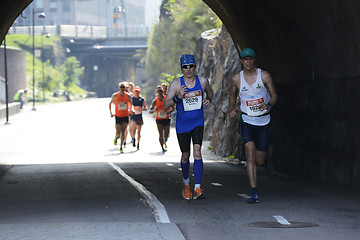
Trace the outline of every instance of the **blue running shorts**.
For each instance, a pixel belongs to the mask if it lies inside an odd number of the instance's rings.
[[[270,128],[269,124],[262,126],[258,126],[249,124],[242,121],[240,121],[240,132],[242,139],[244,145],[248,142],[254,142],[257,150],[266,152],[267,151]]]

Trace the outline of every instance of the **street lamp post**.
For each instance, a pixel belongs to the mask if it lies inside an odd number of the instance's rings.
[[[41,18],[45,18],[46,16],[45,12],[43,11],[36,11],[33,7],[32,12],[32,23],[33,27],[32,30],[33,40],[32,44],[33,56],[33,106],[32,110],[36,110],[35,105],[35,13],[39,13],[38,17]]]
[[[6,36],[5,34],[4,43],[4,58],[5,74],[5,90],[6,106],[6,123],[4,124],[9,124],[9,112],[8,101],[9,103],[8,97],[9,99],[8,92],[8,82],[7,65],[7,49],[6,40]]]
[[[43,35],[46,35],[46,38],[50,38],[50,33],[42,32],[41,37],[41,54],[42,70],[42,86],[43,98],[43,102],[45,102],[45,95],[44,88],[45,82],[44,65],[44,54],[43,39]]]

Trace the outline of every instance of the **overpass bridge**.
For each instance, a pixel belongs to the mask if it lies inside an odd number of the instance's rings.
[[[81,83],[82,87],[89,91],[96,92],[99,97],[106,97],[111,95],[117,88],[118,82],[123,81],[129,81],[139,84],[143,81],[141,66],[139,70],[139,63],[144,52],[147,48],[147,41],[148,31],[144,28],[126,28],[110,29],[104,26],[68,25],[48,25],[44,26],[34,26],[34,32],[36,36],[45,33],[55,34],[61,37],[63,46],[67,56],[74,56],[78,59],[85,70],[84,78]],[[32,35],[32,27],[28,26],[17,27],[13,26],[9,30],[10,34],[20,33]]]
[[[94,39],[80,38],[78,39],[63,37],[62,42],[68,56],[75,56],[85,68],[84,77],[82,85],[86,90],[96,92],[99,97],[107,97],[117,90],[118,83],[121,81],[130,81],[138,85],[143,81],[142,67],[139,63],[147,48],[147,37],[118,38],[102,39]]]
[[[147,50],[147,37],[118,38],[104,39],[93,39],[79,38],[81,39],[67,38],[63,37],[62,41],[68,54],[77,56],[90,55],[88,54],[94,55],[111,56],[121,58],[132,59],[137,58],[133,56],[138,50]]]

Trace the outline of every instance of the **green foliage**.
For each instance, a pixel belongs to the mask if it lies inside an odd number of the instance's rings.
[[[55,101],[51,98],[55,92],[61,93],[67,90],[74,96],[79,97],[87,92],[79,87],[80,82],[79,81],[80,77],[82,77],[84,69],[80,67],[80,63],[75,57],[65,58],[65,59],[61,56],[61,52],[64,52],[59,43],[60,37],[56,35],[53,35],[49,38],[40,35],[35,37],[35,48],[38,49],[42,48],[48,50],[52,50],[54,58],[61,59],[64,63],[58,66],[54,66],[49,59],[42,64],[41,58],[35,57],[35,86],[36,100],[45,99],[48,101]],[[27,87],[31,92],[33,89],[33,61],[32,46],[33,40],[32,36],[24,34],[11,34],[6,37],[8,47],[16,47],[26,52],[26,65]],[[59,57],[57,53],[60,53]]]
[[[62,73],[63,79],[63,83],[66,90],[68,91],[71,86],[80,84],[79,79],[80,76],[82,76],[84,69],[83,67],[80,67],[80,64],[76,57],[69,57],[68,59],[67,57],[64,63],[60,68],[60,70]]]
[[[235,156],[233,155],[231,155],[227,157],[227,160],[234,160],[235,158]]]
[[[148,77],[149,86],[155,86],[159,84],[159,82],[171,82],[181,72],[179,64],[180,57],[184,54],[194,54],[196,49],[196,41],[202,32],[211,29],[217,28],[220,26],[221,22],[214,12],[201,0],[170,0],[164,5],[169,15],[169,20],[165,18],[157,24],[153,26],[148,42],[148,46],[149,46],[146,57],[146,73]]]
[[[160,79],[161,83],[166,83],[167,86],[169,86],[172,81],[176,78],[182,77],[181,76],[181,74],[178,74],[175,76],[172,75],[167,73],[161,73]]]
[[[23,34],[8,34],[6,38],[7,42],[7,46],[19,48],[28,50],[29,52],[32,51],[32,43],[33,39],[31,35]],[[52,35],[50,39],[44,36],[38,35],[40,36],[35,36],[35,48],[41,48],[41,41],[43,41],[43,47],[55,45],[58,40],[59,42],[59,36],[55,35]]]

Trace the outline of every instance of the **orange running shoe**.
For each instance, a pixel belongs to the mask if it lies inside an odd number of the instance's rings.
[[[194,200],[198,200],[205,199],[205,195],[203,194],[203,190],[199,188],[195,188],[197,189],[194,191],[194,196],[193,198]]]
[[[192,196],[191,197],[192,193],[191,195],[190,185],[186,186],[185,185],[183,186],[182,195],[185,200],[190,200]]]

